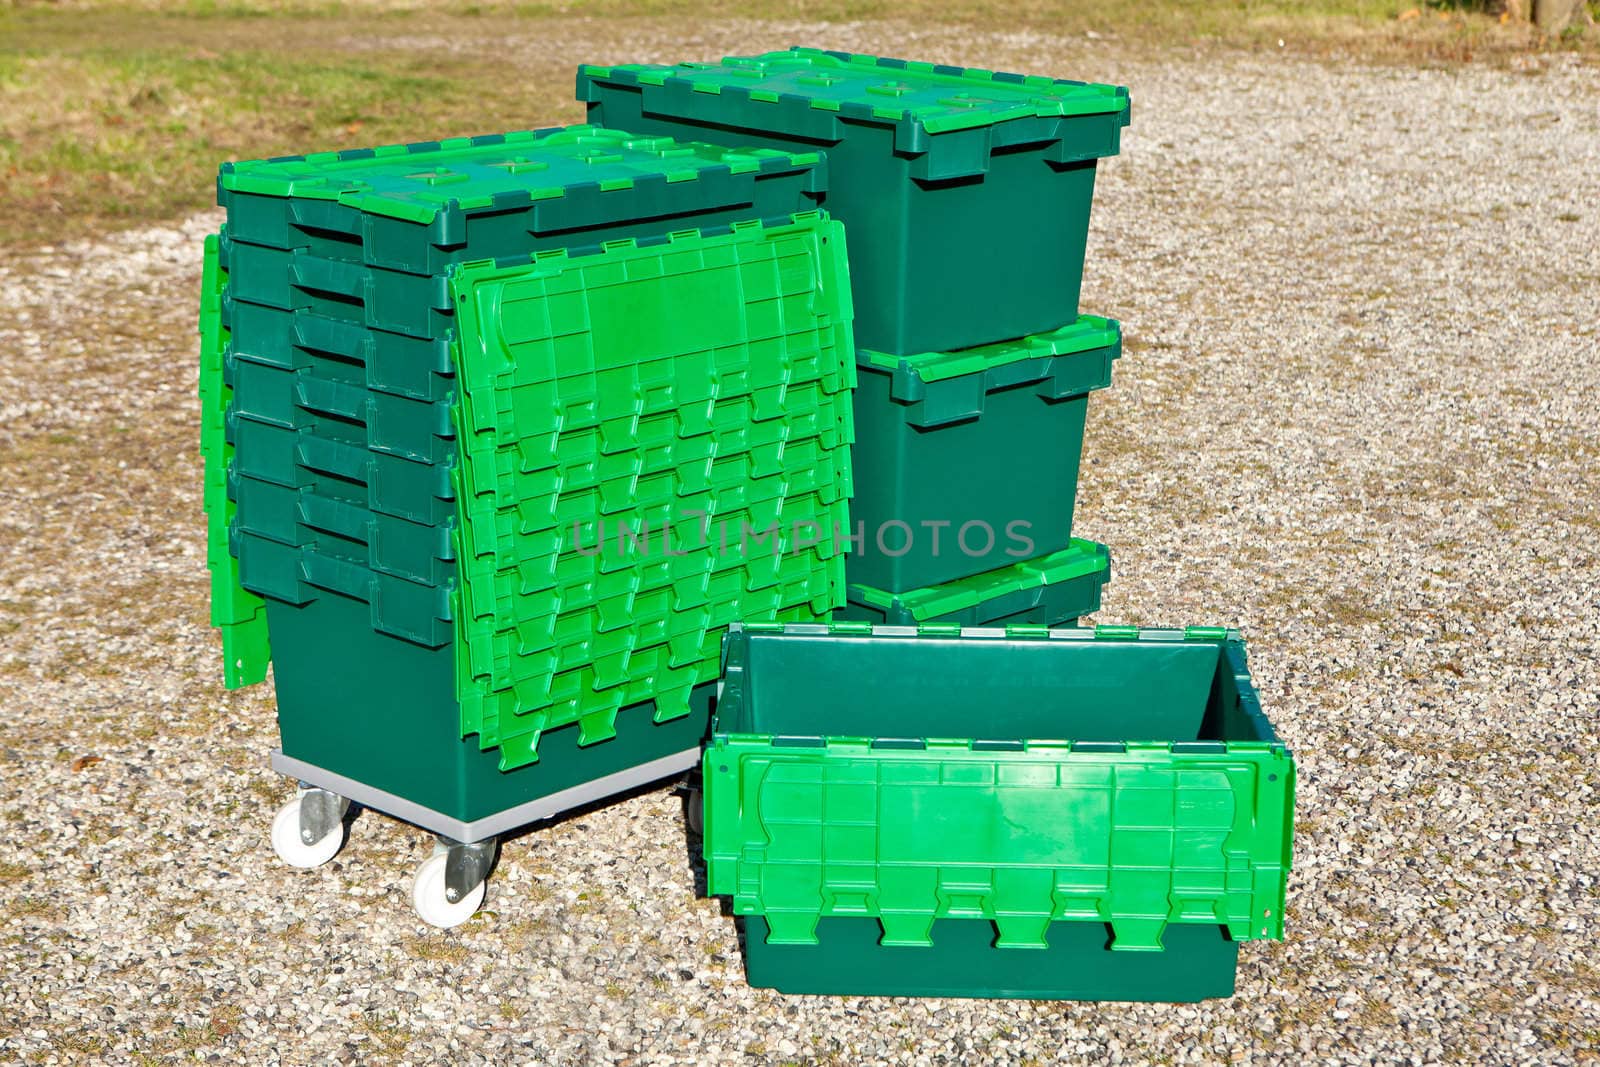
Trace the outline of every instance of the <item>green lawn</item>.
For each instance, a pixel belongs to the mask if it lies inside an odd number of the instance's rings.
[[[210,204],[216,163],[224,159],[416,139],[420,130],[439,135],[490,132],[582,117],[571,97],[572,67],[539,64],[513,69],[475,54],[418,46],[417,41],[560,33],[566,20],[579,13],[616,25],[619,35],[648,23],[658,35],[670,33],[677,18],[744,17],[955,22],[1081,35],[1093,31],[1127,49],[1280,47],[1300,52],[1353,54],[1386,60],[1463,60],[1530,49],[1566,48],[1594,54],[1594,31],[1546,42],[1524,27],[1502,27],[1492,16],[1427,3],[1402,21],[1409,0],[1142,0],[1137,4],[1055,0],[606,0],[591,3],[443,4],[424,10],[295,2],[222,4],[198,0],[140,8],[95,4],[69,9],[0,1],[0,169],[9,210],[0,218],[0,242],[22,246],[144,221],[173,218]],[[404,47],[382,43],[398,37],[414,42]]]

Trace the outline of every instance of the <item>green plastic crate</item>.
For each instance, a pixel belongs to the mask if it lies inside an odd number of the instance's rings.
[[[964,626],[1031,625],[1058,626],[1100,609],[1103,588],[1110,581],[1110,557],[1106,546],[1076,538],[1066,549],[961,580],[905,593],[894,593],[866,586],[848,585],[846,607],[833,616],[837,620],[913,626],[934,623],[953,623]]]
[[[305,249],[282,249],[233,241],[225,243],[221,255],[236,281],[229,290],[232,299],[311,315],[422,339],[445,338],[453,321],[443,274],[420,275],[317,256]],[[549,237],[540,242],[528,237],[524,244],[558,247]]]
[[[1018,341],[963,351],[902,356],[863,351],[855,403],[853,537],[847,573],[850,584],[904,594],[972,577],[1032,557],[1068,547],[1090,391],[1109,385],[1113,363],[1121,354],[1120,326],[1114,321],[1085,315],[1070,326]]]
[[[911,353],[976,346],[1053,329],[1076,317],[1097,159],[1117,154],[1130,109],[1126,89],[802,48],[710,64],[581,66],[576,93],[596,125],[744,146],[792,150],[825,149],[830,170],[826,206],[849,230],[859,346],[886,352]]]
[[[229,369],[235,390],[237,416],[289,428],[329,426],[336,432],[361,427],[359,439],[369,450],[429,464],[449,463],[456,451],[448,401],[425,401],[373,391],[359,378],[360,368],[327,363],[294,370],[230,355]]]
[[[529,264],[466,264],[450,275],[459,321],[456,423],[459,442],[456,622],[461,730],[499,752],[507,770],[535,760],[543,732],[576,722],[586,744],[612,736],[617,710],[649,695],[661,720],[686,713],[693,688],[715,676],[722,628],[741,618],[817,619],[843,603],[843,558],[834,532],[847,526],[849,400],[855,369],[843,228],[813,212],[784,225],[739,222],[725,235],[677,234],[658,244],[616,243],[596,255],[538,254]],[[668,553],[662,544],[588,556],[580,550],[604,520],[638,530],[662,518],[734,515],[781,521],[776,543],[751,540],[724,547],[722,534]],[[802,544],[796,520],[817,524],[815,544]],[[569,516],[561,505],[570,490],[583,502]],[[818,436],[784,439],[797,426],[813,427]]]
[[[598,246],[611,239],[644,237],[668,230],[787,215],[816,208],[826,187],[826,173],[815,151],[737,150],[583,126],[571,127],[224,164],[218,174],[218,201],[227,213],[233,241],[426,276],[440,276],[449,264],[467,259],[523,256],[540,249]],[[287,275],[258,282],[288,286]]]
[[[228,413],[227,438],[235,447],[235,468],[242,476],[298,489],[337,480],[353,489],[364,487],[371,510],[421,523],[437,524],[450,520],[456,513],[450,466],[444,463],[423,463],[370,448],[362,427],[340,429],[329,420],[309,420],[315,424],[288,427],[240,416],[237,411]]]
[[[1238,634],[1222,629],[878,627],[840,624],[734,627],[726,640],[722,688],[702,766],[708,893],[731,897],[735,914],[746,918],[749,980],[790,992],[1193,1000],[1230,994],[1237,941],[1282,937],[1286,878],[1290,867],[1295,765],[1259,706]]]
[[[462,567],[454,584],[432,588],[374,572],[369,559],[341,559],[324,540],[297,546],[241,530],[240,563],[247,576],[258,563],[284,587],[265,606],[275,651],[282,748],[274,767],[460,840],[477,840],[688,768],[699,758],[716,681],[717,649],[727,620],[748,617],[817,619],[843,600],[842,567],[834,547],[784,557],[784,565],[757,577],[759,557],[719,570],[720,558],[701,553],[699,581],[676,554],[614,560],[561,551],[561,541],[544,540],[535,554],[520,554],[535,538],[479,536],[490,558],[504,552],[512,601],[471,611],[479,570]],[[849,393],[855,367],[841,228],[814,214],[783,225],[742,225],[714,238],[684,234],[659,244],[622,243],[590,256],[543,255],[519,266],[474,263],[454,276],[466,307],[460,352],[456,476],[506,450],[529,461],[495,468],[560,495],[561,487],[535,482],[556,468],[590,489],[637,474],[599,461],[638,452],[641,471],[653,470],[669,440],[646,433],[650,417],[676,410],[672,389],[682,389],[689,439],[718,440],[729,454],[685,453],[684,485],[716,488],[720,508],[781,498],[785,481],[817,480],[816,466],[840,465],[822,484],[848,487]],[[294,541],[301,531],[354,521],[311,509],[330,506],[333,479],[378,457],[353,447],[341,453],[322,428],[285,431],[308,463],[264,464],[264,491],[294,496],[294,525],[268,531]],[[549,626],[551,638],[526,658],[549,667],[548,678],[486,693],[474,644]],[[748,459],[724,469],[716,463],[766,445],[772,420],[832,426],[835,437],[821,455],[805,446],[756,477]],[[751,396],[784,363],[840,388],[818,392],[838,413],[808,423],[779,396],[757,405]],[[459,537],[489,522],[496,492],[521,500],[515,485],[485,479],[483,494],[461,498]],[[677,371],[646,389],[606,373],[623,366],[650,367],[652,349],[677,352]],[[556,384],[543,410],[505,392],[544,389]],[[404,632],[421,621],[444,620],[445,634]],[[536,588],[531,576],[545,572],[538,552],[548,556],[555,582]],[[451,602],[404,603],[405,596],[442,594]],[[552,451],[532,448],[554,430],[560,437]],[[235,417],[235,427],[285,430]],[[263,481],[256,473],[235,473],[237,485]],[[844,494],[829,505],[843,522]],[[635,433],[628,433],[628,407],[636,406]]]
[[[210,236],[205,240],[199,320],[200,347],[198,387],[201,411],[200,448],[204,463],[203,505],[207,521],[207,564],[210,575],[212,625],[218,628],[222,638],[225,685],[231,690],[263,681],[271,657],[264,603],[260,597],[245,590],[240,581],[238,563],[230,549],[229,530],[235,511],[227,493],[228,474],[233,462],[233,448],[226,441],[225,422],[234,392],[224,381],[224,353],[230,337],[221,320],[221,303],[228,276],[219,266],[220,237]]]

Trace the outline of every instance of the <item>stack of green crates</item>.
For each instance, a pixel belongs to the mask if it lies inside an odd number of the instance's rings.
[[[743,151],[580,127],[224,166],[218,183],[227,226],[207,247],[201,382],[215,621],[224,628],[230,686],[261,680],[269,653],[275,666],[283,772],[466,842],[686,769],[699,759],[725,626],[739,618],[822,620],[844,600],[843,556],[833,531],[845,525],[855,372],[843,230],[816,209],[826,181],[816,153]]]
[[[1122,340],[1117,322],[1079,313],[1078,302],[1097,159],[1115,154],[1130,112],[1126,89],[801,48],[709,64],[583,66],[577,88],[593,124],[748,147],[825,151],[830,175],[828,211],[847,226],[857,315],[856,472],[845,617],[883,622],[1064,623],[1097,609],[1110,566],[1106,548],[1070,536],[1089,392],[1106,386]]]
[[[1232,994],[1241,941],[1282,938],[1296,765],[1259,706],[1239,634],[1226,628],[1078,627],[1110,576],[1107,548],[1070,536],[1089,393],[1109,385],[1122,331],[1077,307],[1096,161],[1116,152],[1129,108],[1125,89],[803,49],[708,64],[580,68],[579,92],[595,125],[226,165],[217,182],[227,225],[207,242],[200,319],[201,430],[212,598],[230,688],[275,677],[281,744],[272,764],[307,787],[273,820],[274,849],[302,868],[332,859],[350,800],[410,821],[442,838],[411,884],[418,915],[438,927],[463,923],[479,905],[498,834],[696,767],[708,892],[732,898],[751,984],[800,993],[1185,1001]]]

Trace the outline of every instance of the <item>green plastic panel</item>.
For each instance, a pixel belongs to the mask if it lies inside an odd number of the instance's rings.
[[[1282,937],[1285,884],[1290,865],[1295,767],[1258,705],[1238,634],[1213,627],[1182,630],[905,627],[843,625],[735,626],[726,641],[723,686],[704,763],[705,849],[710,894],[732,896],[735,914],[763,916],[770,944],[814,945],[821,917],[875,917],[885,946],[928,946],[936,920],[958,918],[992,921],[1000,949],[1044,949],[1052,922],[1107,923],[1113,952],[1158,952],[1170,924],[1222,925],[1232,940]]]
[[[211,580],[211,623],[221,631],[225,684],[230,690],[264,681],[271,655],[263,600],[241,587],[238,562],[229,549],[229,528],[234,516],[234,504],[228,499],[227,482],[234,451],[225,439],[225,422],[234,392],[224,383],[224,351],[229,337],[221,322],[221,299],[228,278],[218,265],[220,237],[215,235],[205,238],[199,321],[200,347],[198,389],[201,409],[200,450],[204,463],[203,505],[207,521],[207,564]]]
[[[985,384],[984,392],[1017,381],[1033,381],[1049,376],[1056,382],[1055,395],[1067,396],[1109,386],[1110,362],[1121,354],[1121,330],[1119,321],[1086,314],[1059,329],[974,348],[899,356],[863,348],[858,354],[862,362],[898,373],[897,398],[938,382],[956,379]],[[992,373],[994,385],[986,385]]]
[[[930,623],[955,623],[966,626],[990,626],[1002,623],[1057,626],[1098,610],[1103,589],[1110,579],[1110,555],[1105,545],[1074,538],[1068,548],[950,583],[899,593],[856,584],[847,586],[847,607],[834,615],[835,620],[860,620],[891,625],[920,625]]]
[[[583,744],[612,737],[618,708],[652,698],[657,722],[687,713],[692,688],[716,676],[722,630],[737,619],[816,620],[843,603],[843,555],[835,530],[846,527],[855,356],[850,337],[851,306],[842,227],[813,212],[783,225],[740,223],[724,234],[679,233],[655,243],[618,242],[599,255],[539,254],[530,262],[465,264],[450,277],[459,317],[456,469],[458,586],[455,612],[461,726],[510,769],[536,760],[542,732],[577,722]],[[744,534],[777,528],[766,541]]]
[[[503,210],[517,204],[566,196],[575,187],[595,187],[608,192],[634,189],[640,181],[690,182],[713,168],[738,173],[817,163],[816,153],[796,155],[772,151],[729,151],[706,145],[680,145],[663,138],[640,138],[624,132],[579,126],[556,130],[524,131],[416,145],[396,145],[262,161],[224,163],[218,177],[220,192],[334,201],[362,212],[424,223],[433,221],[446,206],[478,211]]]
[[[826,208],[849,232],[859,348],[901,354],[970,348],[1057,329],[1078,315],[1097,160],[1117,154],[1129,112],[1126,91],[1117,88],[802,49],[756,57],[731,57],[717,64],[586,66],[579,69],[577,91],[593,124],[687,140],[790,151],[826,149],[828,173]]]
[[[820,114],[816,116],[896,125],[898,151],[926,151],[927,136],[1012,123],[1090,115],[1115,115],[1124,126],[1130,105],[1126,88],[883,58],[867,55],[798,47],[750,57],[728,57],[717,64],[687,63],[675,65],[580,66],[579,80],[607,80],[649,86],[681,85],[688,91],[714,98],[738,126],[750,124],[733,118],[740,107],[765,106],[776,116],[802,107]],[[1029,139],[1042,139],[1055,129],[1041,122],[1038,130],[1029,129]]]

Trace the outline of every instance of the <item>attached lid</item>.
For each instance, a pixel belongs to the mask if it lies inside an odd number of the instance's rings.
[[[749,173],[780,172],[818,166],[819,153],[754,149],[740,150],[585,126],[559,128],[224,164],[218,178],[220,191],[335,201],[358,210],[426,224],[449,205],[467,210],[496,210],[563,196],[573,187],[598,185],[604,192],[632,188],[637,180],[692,181],[714,172]]]
[[[810,107],[854,119],[914,124],[928,134],[979,127],[1019,119],[1121,113],[1125,126],[1129,103],[1127,88],[799,47],[748,57],[727,57],[715,64],[581,66],[579,78],[658,86],[671,80],[688,81],[695,92],[739,96],[753,101],[775,103],[785,98],[804,98]]]
[[[801,48],[751,57],[729,57],[716,64],[582,66],[577,77],[579,99],[602,104],[608,92],[637,90],[647,116],[715,128],[712,138],[734,140],[741,130],[792,141],[836,145],[864,127],[891,130],[893,156],[911,162],[906,177],[927,181],[960,179],[986,173],[992,153],[1007,146],[1034,145],[1048,162],[1065,165],[1117,155],[1122,127],[1128,125],[1128,95],[1124,88]]]
[[[688,232],[610,242],[598,253],[574,256],[565,250],[459,264],[448,275],[458,314],[450,353],[456,364],[456,611],[457,688],[463,736],[477,733],[482,749],[499,748],[502,771],[534,763],[541,733],[576,723],[584,746],[614,736],[619,709],[654,700],[657,723],[689,714],[694,687],[715,677],[721,631],[742,615],[785,620],[820,618],[843,601],[843,551],[834,532],[844,525],[847,491],[827,481],[847,482],[854,361],[844,227],[814,211],[784,222],[737,221],[724,233]],[[601,541],[626,529],[643,534],[628,550],[605,551]],[[805,545],[791,519],[814,519],[821,539]],[[765,527],[769,511],[776,531],[773,541],[747,541],[740,532]],[[733,539],[705,532],[735,519]]]

